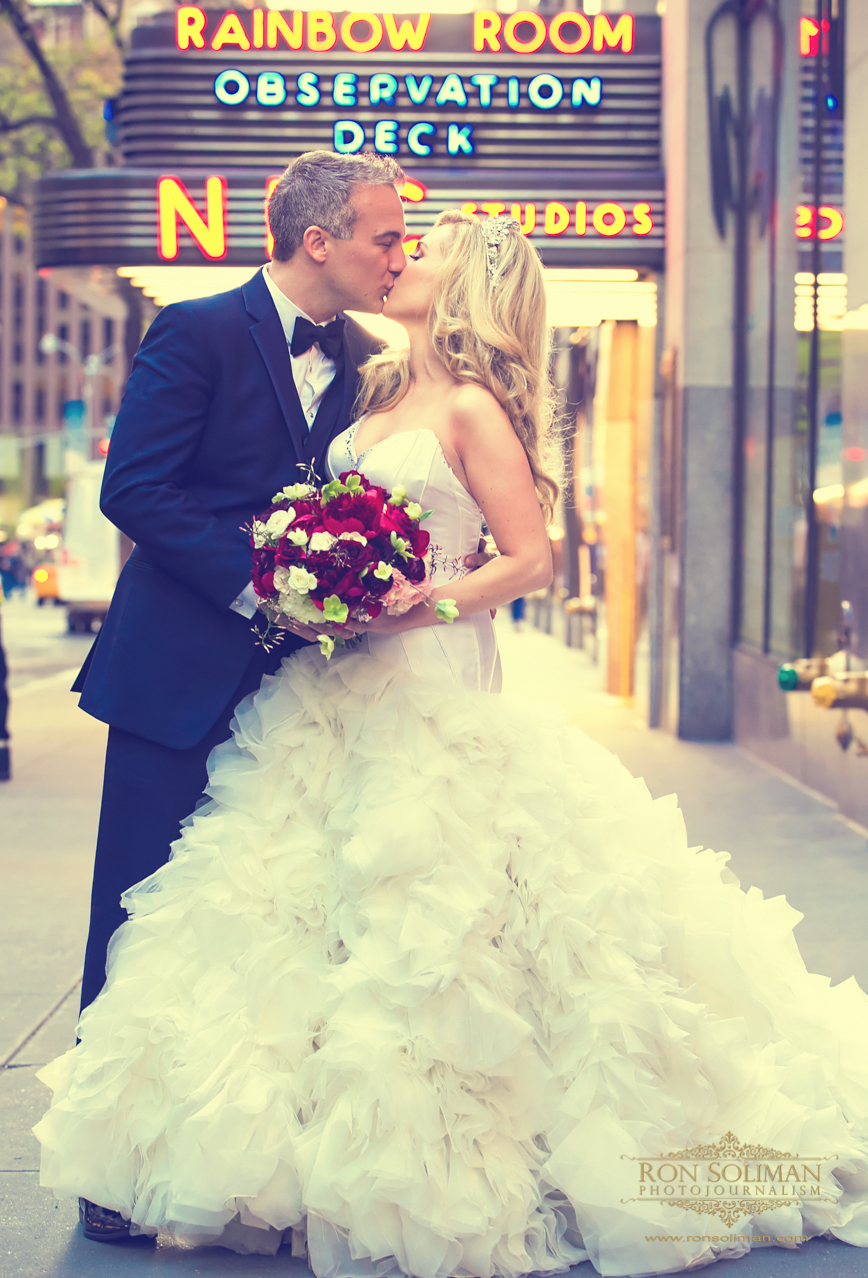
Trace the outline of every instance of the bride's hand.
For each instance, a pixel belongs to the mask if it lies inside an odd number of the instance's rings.
[[[390,616],[383,610],[377,617],[365,622],[349,620],[341,626],[337,633],[345,637],[349,637],[374,632],[380,634],[398,633],[409,626],[405,614],[401,616]]]
[[[409,613],[405,613],[399,616],[388,614],[384,609],[378,616],[364,625],[358,624],[358,633],[369,632],[379,634],[393,634],[398,633],[415,626],[409,619]]]
[[[348,621],[341,629],[340,633],[363,634],[367,633],[386,634],[394,634],[434,623],[434,605],[420,604],[399,615],[391,615],[384,610],[376,617],[367,622]]]

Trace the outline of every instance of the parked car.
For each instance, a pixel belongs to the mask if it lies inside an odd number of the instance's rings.
[[[103,459],[88,463],[68,477],[63,546],[57,567],[58,590],[67,608],[68,630],[73,633],[84,633],[101,625],[106,616],[121,567],[121,534],[103,515],[98,505],[105,463]]]

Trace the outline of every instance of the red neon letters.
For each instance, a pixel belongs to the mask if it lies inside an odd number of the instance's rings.
[[[548,237],[562,236],[572,227],[575,236],[584,237],[590,229],[605,238],[617,237],[628,231],[638,237],[644,237],[654,229],[651,203],[642,201],[629,208],[612,201],[604,201],[589,209],[586,200],[571,205],[552,199],[539,208],[534,202],[491,201],[466,202],[461,208],[464,213],[494,216],[507,211],[520,222],[522,234],[528,236],[539,228]],[[179,222],[183,226],[202,255],[210,261],[221,261],[227,254],[228,229],[226,177],[219,175],[208,176],[205,183],[205,212],[204,216],[179,177],[164,174],[157,183],[157,244],[159,256],[165,261],[176,261],[179,251]],[[268,203],[281,175],[272,175],[267,180],[264,195],[265,245],[268,257],[272,256],[274,245],[268,218]],[[400,193],[402,198],[411,203],[422,203],[428,195],[423,183],[408,178]],[[832,238],[826,227],[820,230],[820,238]],[[820,209],[822,218],[835,210]]]
[[[240,15],[233,10],[224,13],[209,32],[209,17],[199,5],[183,4],[176,10],[176,43],[179,50],[232,49],[245,52],[266,47],[276,50],[282,44],[291,49],[326,53],[337,46],[356,54],[386,48],[395,52],[423,50],[433,15],[422,12],[414,19],[396,17],[394,13],[351,12],[336,21],[336,15],[326,10],[295,10],[285,16],[279,9],[256,8]],[[635,24],[632,14],[622,14],[613,22],[607,14],[596,14],[592,20],[579,11],[560,12],[549,19],[534,10],[517,11],[506,17],[493,10],[480,10],[473,14],[472,41],[473,51],[499,53],[503,48],[522,55],[535,54],[547,40],[556,51],[569,55],[587,50],[602,53],[613,49],[629,55],[634,48]]]
[[[638,202],[630,209],[611,201],[602,202],[592,209],[590,217],[587,202],[578,200],[572,210],[560,201],[548,201],[542,209],[542,229],[545,235],[552,237],[563,235],[572,225],[575,234],[581,237],[587,234],[589,221],[597,235],[607,238],[618,236],[628,229],[634,236],[645,237],[655,228],[649,202]],[[519,220],[523,235],[529,235],[538,227],[537,206],[531,203],[485,201],[480,203],[470,201],[462,205],[462,212],[473,215],[480,214],[495,216],[509,208],[511,216]],[[628,216],[632,216],[632,223],[628,226]]]
[[[634,41],[634,17],[629,14],[622,14],[613,27],[606,13],[594,16],[593,29],[587,18],[578,12],[560,13],[553,17],[546,32],[545,19],[535,11],[519,11],[510,15],[505,22],[497,11],[481,10],[473,14],[473,49],[477,52],[501,52],[504,42],[511,51],[522,54],[532,54],[542,47],[547,33],[551,43],[558,51],[571,54],[581,52],[591,43],[595,53],[619,47],[624,54],[632,52]],[[576,34],[572,40],[564,39],[563,30],[568,24],[574,27]],[[532,29],[532,36],[518,34],[519,28]]]
[[[820,206],[818,211],[820,220],[824,221],[828,224],[817,229],[817,210],[812,206],[800,205],[796,207],[795,226],[795,234],[798,239],[812,239],[815,235],[822,241],[834,239],[842,232],[844,225],[844,217],[840,210],[830,206]]]
[[[823,37],[823,53],[828,55],[828,35],[830,28],[830,23],[824,18],[820,23],[814,18],[801,16],[799,26],[799,50],[802,57],[815,57],[819,54],[821,29]]]
[[[159,179],[157,189],[157,227],[159,256],[167,262],[177,259],[179,249],[178,234],[178,221],[182,222],[190,234],[195,245],[206,258],[213,261],[224,259],[227,249],[226,224],[226,179],[222,176],[209,176],[205,182],[206,214],[205,219],[178,177],[166,175]]]
[[[380,15],[367,12],[347,13],[337,27],[333,13],[323,10],[294,10],[288,18],[278,10],[254,8],[252,14],[240,16],[233,10],[222,15],[208,42],[206,35],[208,16],[198,5],[182,5],[176,11],[176,43],[179,50],[230,48],[245,51],[264,48],[277,49],[281,43],[294,50],[300,50],[306,41],[308,51],[327,52],[337,46],[339,34],[342,47],[351,52],[365,53],[382,46],[384,35],[388,48],[397,53],[407,49],[418,52],[423,49],[431,18],[430,12],[419,14],[415,22],[407,18],[399,20],[391,13]]]

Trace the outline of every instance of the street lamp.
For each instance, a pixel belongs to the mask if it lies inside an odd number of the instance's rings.
[[[88,441],[94,434],[93,419],[93,406],[94,382],[100,371],[114,356],[121,349],[119,344],[113,344],[98,353],[91,354],[83,359],[78,349],[71,343],[52,333],[45,333],[39,341],[39,351],[48,356],[62,352],[71,356],[77,368],[84,409],[83,434]],[[68,452],[81,452],[81,449],[73,448],[71,438]],[[73,433],[67,425],[69,435]]]

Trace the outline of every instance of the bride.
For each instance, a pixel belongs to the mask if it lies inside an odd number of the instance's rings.
[[[325,660],[314,647],[292,657],[238,708],[231,740],[210,755],[208,801],[189,817],[169,863],[125,894],[129,920],[112,937],[106,988],[79,1021],[80,1044],[40,1072],[55,1095],[35,1131],[42,1144],[42,1185],[123,1213],[135,1232],[271,1255],[286,1242],[323,1278],[485,1278],[561,1272],[586,1259],[603,1275],[646,1275],[690,1269],[770,1243],[789,1247],[817,1234],[868,1247],[868,999],[852,979],[835,988],[806,970],[791,933],[795,915],[783,898],[742,891],[721,853],[689,849],[674,799],[655,800],[610,754],[552,713],[499,697],[499,665],[490,609],[551,580],[545,521],[557,491],[544,469],[546,334],[542,267],[514,222],[443,215],[390,293],[386,312],[408,328],[411,351],[385,351],[365,367],[358,420],[330,446],[331,473],[352,469],[429,507],[436,597],[455,598],[460,619],[448,627],[426,606],[369,624],[357,647]],[[644,1193],[667,1154],[683,1160],[699,1146],[823,1157],[823,1196],[750,1202],[728,1219]],[[475,550],[484,518],[502,555],[466,577],[462,557]]]

